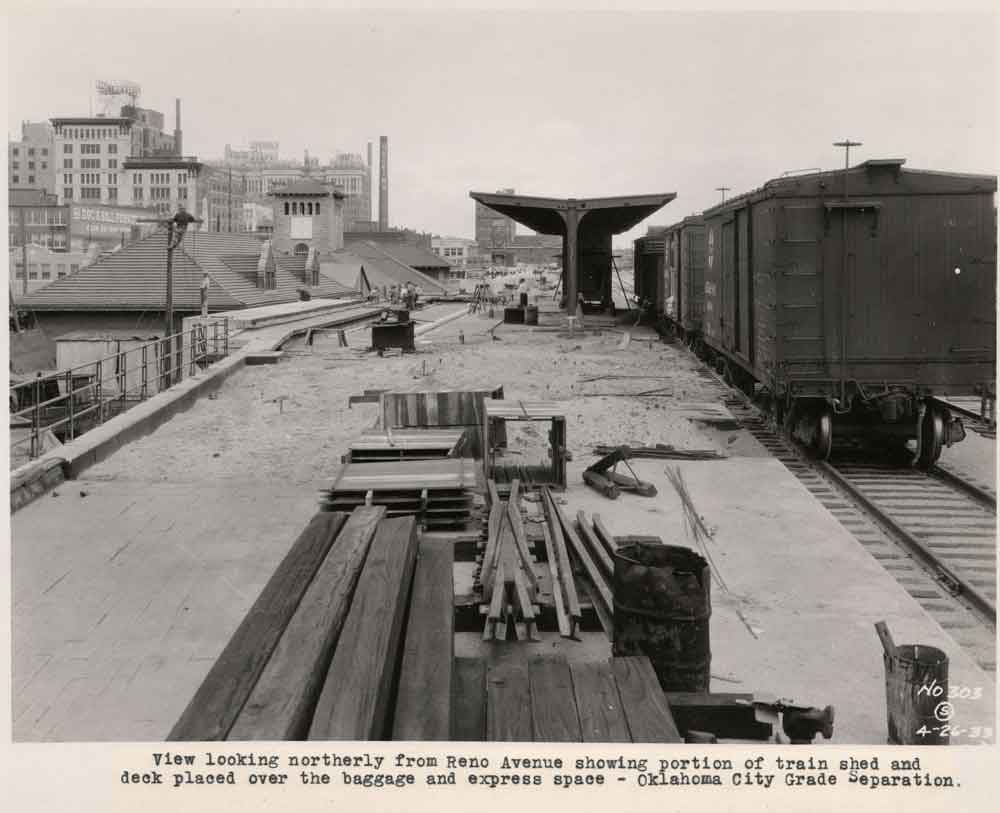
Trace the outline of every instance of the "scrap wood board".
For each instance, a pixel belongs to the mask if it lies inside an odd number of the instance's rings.
[[[665,696],[647,657],[641,656],[595,661],[569,663],[562,654],[517,658],[505,658],[495,663],[473,658],[455,658],[456,683],[452,695],[453,734],[456,740],[563,742],[682,742]]]

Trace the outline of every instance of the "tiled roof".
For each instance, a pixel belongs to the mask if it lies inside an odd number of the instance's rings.
[[[210,311],[232,310],[244,307],[297,301],[301,281],[280,266],[275,269],[275,289],[257,288],[256,273],[262,242],[252,235],[242,234],[191,232],[173,254],[173,305],[179,312],[200,310],[200,286],[204,272],[209,275],[208,304]],[[64,278],[55,280],[43,288],[23,298],[22,307],[39,310],[82,310],[105,311],[163,309],[165,301],[166,273],[166,234],[157,232]],[[331,296],[348,292],[344,286],[333,284],[311,289],[314,296]]]
[[[370,241],[357,241],[346,245],[347,250],[361,258],[371,285],[375,287],[399,285],[411,282],[419,286],[427,293],[446,293],[445,287],[430,277],[397,259],[386,251]]]
[[[397,243],[387,244],[377,243],[378,247],[388,254],[403,263],[417,269],[439,269],[446,270],[451,268],[449,263],[431,251],[415,245],[403,243]]]

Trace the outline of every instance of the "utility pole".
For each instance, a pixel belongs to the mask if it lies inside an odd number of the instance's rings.
[[[232,169],[231,165],[228,169],[228,183],[227,206],[228,218],[227,216],[228,224],[228,232],[232,233]]]
[[[726,197],[726,191],[730,191],[730,187],[722,186],[716,188],[716,191],[720,191],[722,194],[722,201],[724,204]]]
[[[844,141],[838,142],[834,142],[833,146],[840,147],[845,149],[845,161],[844,184],[844,199],[848,198],[849,156],[850,148],[856,146],[861,146],[862,142],[851,141],[850,139],[845,139]]]
[[[173,382],[173,371],[170,367],[172,360],[173,312],[172,258],[174,250],[182,240],[189,224],[203,222],[187,212],[184,207],[180,206],[176,214],[170,218],[160,218],[140,219],[136,222],[150,222],[166,227],[167,233],[166,279],[165,302],[164,331],[164,357],[166,362],[163,377],[164,387],[169,387]]]

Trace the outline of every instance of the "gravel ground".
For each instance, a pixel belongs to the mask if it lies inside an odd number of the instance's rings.
[[[670,444],[686,448],[755,453],[752,443],[738,433],[701,432],[695,424],[671,411],[681,402],[709,402],[712,393],[696,375],[694,362],[677,348],[661,343],[648,328],[630,332],[631,341],[624,348],[622,330],[570,335],[556,330],[515,326],[499,326],[494,341],[487,332],[496,322],[481,315],[466,315],[417,340],[417,354],[381,358],[357,349],[368,342],[367,331],[356,331],[347,336],[352,348],[338,348],[336,335],[316,337],[312,349],[288,344],[288,355],[279,364],[249,367],[227,380],[214,397],[204,398],[147,437],[130,444],[88,471],[88,478],[189,481],[277,479],[305,487],[320,488],[336,475],[348,442],[377,421],[376,404],[347,405],[348,396],[370,389],[488,388],[503,385],[507,398],[566,401],[568,445],[574,456],[588,455],[594,443]],[[597,397],[593,394],[639,392],[664,386],[667,397]],[[428,322],[456,309],[452,303],[416,312],[414,317]],[[581,379],[612,375],[621,377],[585,382]]]

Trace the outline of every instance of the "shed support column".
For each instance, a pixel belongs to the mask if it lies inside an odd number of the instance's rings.
[[[578,232],[579,214],[577,210],[570,208],[563,215],[566,225],[564,249],[563,253],[564,263],[563,273],[564,285],[565,306],[567,313],[572,314],[576,313],[576,306],[578,290]]]

